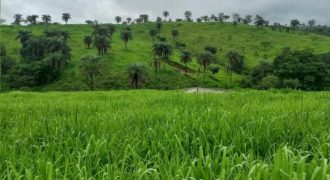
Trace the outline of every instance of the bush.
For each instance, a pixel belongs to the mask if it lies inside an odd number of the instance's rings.
[[[300,86],[299,80],[297,79],[284,79],[283,82],[282,86],[285,88],[292,89],[298,89]]]
[[[279,78],[276,76],[273,75],[270,75],[266,76],[266,77],[262,79],[261,84],[261,88],[264,89],[268,89],[277,88],[279,85]]]
[[[213,54],[217,54],[217,48],[215,47],[209,46],[207,46],[203,49],[210,52]]]

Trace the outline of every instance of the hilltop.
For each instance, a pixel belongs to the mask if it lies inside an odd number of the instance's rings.
[[[309,49],[318,54],[329,52],[330,42],[330,37],[300,32],[291,33],[274,31],[269,28],[258,29],[254,26],[244,25],[240,24],[234,27],[231,23],[183,23],[164,23],[159,35],[167,37],[168,41],[175,47],[176,41],[182,43],[195,55],[201,52],[205,46],[213,46],[218,49],[217,60],[211,67],[220,66],[220,72],[214,75],[208,70],[205,84],[203,83],[202,76],[197,77],[199,66],[194,58],[193,63],[189,64],[190,73],[186,76],[182,70],[183,65],[179,61],[180,49],[175,49],[174,54],[171,58],[172,63],[161,69],[156,81],[151,64],[152,56],[152,39],[149,34],[149,30],[155,27],[155,23],[150,23],[129,25],[133,33],[133,41],[128,44],[128,49],[126,50],[124,44],[120,39],[120,31],[126,27],[126,25],[116,25],[117,30],[112,39],[112,48],[109,53],[104,56],[106,63],[101,75],[99,76],[96,87],[97,90],[121,89],[127,89],[128,85],[126,71],[128,65],[135,62],[140,62],[145,63],[148,67],[148,81],[145,85],[144,88],[173,89],[200,86],[215,87],[220,88],[239,87],[239,84],[242,79],[241,75],[235,74],[231,86],[229,83],[229,77],[226,71],[227,60],[225,56],[228,51],[233,50],[239,51],[244,56],[247,69],[251,69],[261,61],[266,60],[271,61],[280,53],[283,48],[288,47],[295,50],[300,50]],[[84,79],[79,70],[80,58],[85,55],[98,53],[95,48],[87,49],[83,42],[84,37],[92,33],[92,26],[88,25],[36,25],[34,26],[1,26],[1,41],[6,47],[9,55],[18,60],[20,59],[20,45],[19,41],[15,39],[19,30],[30,30],[36,35],[41,35],[45,30],[49,29],[64,30],[69,32],[71,37],[69,41],[69,45],[72,49],[72,58],[69,66],[64,69],[59,79],[51,83],[40,88],[39,90],[87,90],[88,88]],[[180,34],[175,42],[170,33],[172,29],[178,29]],[[266,48],[261,45],[262,42],[270,42],[270,47]]]

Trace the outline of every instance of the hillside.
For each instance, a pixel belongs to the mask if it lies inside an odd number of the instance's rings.
[[[267,56],[270,61],[285,47],[290,47],[296,50],[311,49],[316,53],[324,53],[330,51],[330,37],[323,36],[312,34],[306,34],[301,32],[291,33],[273,31],[267,28],[259,29],[253,26],[242,25],[234,26],[232,24],[208,23],[165,23],[161,31],[161,35],[167,37],[169,41],[174,46],[175,42],[171,36],[171,30],[175,28],[181,31],[177,41],[185,43],[188,49],[192,50],[194,54],[201,52],[205,46],[213,46],[218,48],[217,61],[213,66],[221,66],[220,73],[213,75],[208,71],[207,78],[205,86],[213,87],[226,88],[230,86],[225,67],[226,61],[225,54],[230,50],[240,51],[245,57],[247,67],[252,68]],[[156,80],[150,63],[152,58],[151,48],[152,44],[152,39],[149,34],[149,30],[156,25],[153,23],[130,25],[133,31],[133,41],[128,44],[128,50],[125,50],[124,44],[120,39],[120,29],[124,29],[124,25],[117,25],[117,31],[112,39],[112,47],[111,52],[104,56],[107,63],[101,75],[98,79],[97,90],[118,89],[128,89],[126,67],[133,62],[142,62],[149,66],[149,80],[145,87],[150,88],[173,89],[187,87],[199,86],[203,83],[201,76],[197,79],[197,73],[199,66],[195,61],[188,66],[194,71],[187,76],[182,73],[179,57],[180,51],[176,49],[172,61],[179,63],[175,66],[166,65],[166,69],[162,69]],[[9,55],[19,60],[19,56],[20,42],[15,40],[18,30],[24,29],[33,31],[34,34],[39,35],[46,29],[59,29],[68,31],[71,35],[69,42],[72,52],[72,60],[69,66],[62,73],[61,77],[56,81],[41,88],[40,90],[84,90],[88,89],[83,77],[79,71],[79,61],[82,56],[88,54],[96,54],[96,48],[86,49],[83,43],[83,39],[86,35],[90,35],[92,31],[92,27],[88,25],[52,25],[48,26],[38,25],[36,26],[1,26],[1,42],[5,45],[8,50]],[[235,75],[232,86],[238,87],[241,77],[240,75]],[[271,42],[271,47],[266,49],[259,44],[264,41]]]

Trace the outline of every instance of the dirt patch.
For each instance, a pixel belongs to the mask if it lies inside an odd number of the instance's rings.
[[[187,93],[225,93],[230,91],[227,90],[212,88],[204,88],[198,87],[194,87],[192,88],[188,88],[183,90]]]

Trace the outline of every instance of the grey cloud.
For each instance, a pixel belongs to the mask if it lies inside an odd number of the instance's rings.
[[[2,15],[8,22],[12,22],[12,18],[15,13],[20,13],[25,16],[29,14],[51,14],[55,21],[61,22],[61,14],[64,12],[69,12],[73,15],[71,22],[76,23],[82,23],[87,19],[96,19],[102,22],[113,22],[115,16],[118,15],[125,17],[136,17],[142,13],[149,14],[154,20],[157,16],[161,16],[163,10],[168,10],[173,18],[183,17],[183,13],[186,9],[192,11],[194,18],[204,15],[217,14],[223,12],[230,15],[234,13],[238,13],[242,15],[250,14],[254,15],[259,14],[272,22],[289,23],[290,19],[296,18],[301,20],[302,22],[306,22],[310,19],[316,19],[318,23],[330,25],[330,11],[326,8],[330,7],[330,1],[326,0],[230,0],[232,1],[224,0],[91,0],[16,0],[2,0]]]

